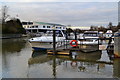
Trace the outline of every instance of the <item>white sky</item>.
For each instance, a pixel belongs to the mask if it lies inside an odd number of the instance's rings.
[[[0,0],[2,2],[118,2],[120,0]]]
[[[67,3],[68,0],[49,0],[50,2],[47,0],[44,0],[46,2],[42,2],[43,0],[16,0],[4,0],[3,2],[2,0],[0,5],[7,5],[8,7],[8,14],[12,17],[16,17],[17,14],[21,20],[34,21],[46,22],[57,23],[68,25],[79,26],[88,26],[95,25],[99,26],[104,25],[102,26],[107,26],[110,21],[111,23],[112,21],[113,25],[117,25],[118,21],[118,5],[117,0],[109,0],[109,1],[113,1],[115,2],[107,2],[108,1],[108,0],[106,0],[106,2],[102,2],[97,2],[98,0],[88,0],[86,2],[83,2],[80,0],[74,0],[74,3],[73,0],[69,0]],[[59,2],[62,1],[64,2]],[[104,0],[100,0],[102,1]],[[27,3],[25,2],[27,1]],[[91,3],[90,1],[92,1]]]

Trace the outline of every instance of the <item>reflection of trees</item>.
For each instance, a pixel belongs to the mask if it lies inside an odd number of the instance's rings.
[[[110,60],[112,61],[114,58],[114,51],[112,50],[107,50],[107,54],[108,54]]]
[[[16,52],[20,52],[22,48],[26,47],[25,46],[25,42],[26,43],[24,40],[20,39],[3,39],[2,42],[2,51],[3,53],[8,52],[12,52],[10,53]]]

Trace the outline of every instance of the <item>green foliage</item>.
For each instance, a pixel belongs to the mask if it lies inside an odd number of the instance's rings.
[[[75,29],[74,32],[79,33],[83,33],[83,30],[77,29]]]
[[[74,31],[70,28],[67,28],[66,31],[68,33],[70,33]]]
[[[108,29],[102,26],[98,28],[98,31],[101,31],[105,33],[107,30]]]
[[[118,29],[120,29],[120,21],[117,26]]]
[[[26,32],[24,28],[23,29],[22,24],[19,19],[12,19],[14,20],[10,20],[6,22],[6,23],[2,25],[2,33],[5,34],[25,34]]]

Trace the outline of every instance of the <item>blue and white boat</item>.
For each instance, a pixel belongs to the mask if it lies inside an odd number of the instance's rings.
[[[53,31],[48,31],[40,37],[36,37],[29,39],[30,44],[34,50],[39,50],[44,49],[42,50],[48,49],[52,49],[53,47]],[[61,31],[63,30],[57,30],[56,33],[56,48],[57,48],[63,45],[64,39],[65,41],[65,36],[63,32]]]

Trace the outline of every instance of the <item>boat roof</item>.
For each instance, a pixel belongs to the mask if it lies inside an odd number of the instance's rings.
[[[106,34],[107,33],[112,33],[112,30],[107,30]]]
[[[98,31],[87,31],[83,32],[88,34],[91,33],[98,33]]]

